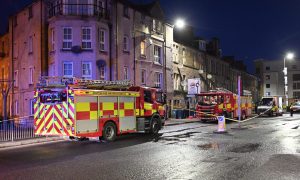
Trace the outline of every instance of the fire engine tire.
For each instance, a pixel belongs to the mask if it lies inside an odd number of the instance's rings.
[[[116,138],[117,133],[115,124],[112,122],[107,122],[104,127],[103,130],[102,135],[102,139],[106,141],[111,142],[115,140]]]
[[[158,116],[154,116],[151,121],[150,132],[152,134],[158,134],[158,133],[161,128],[162,124],[161,125],[161,120]]]

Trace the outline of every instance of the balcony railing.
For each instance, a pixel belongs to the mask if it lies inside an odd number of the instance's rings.
[[[100,18],[109,19],[109,11],[106,9],[98,5],[94,4],[80,4],[60,3],[53,3],[55,4],[50,4],[48,10],[49,16],[50,18],[54,16],[60,15],[75,16],[94,16]]]

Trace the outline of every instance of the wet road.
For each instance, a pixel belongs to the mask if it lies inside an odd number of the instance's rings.
[[[243,124],[247,129],[242,130],[230,129],[236,127],[237,123],[232,123],[227,126],[228,134],[213,134],[217,124],[201,123],[194,123],[171,126],[166,127],[158,138],[143,134],[138,134],[123,136],[113,143],[95,142],[86,141],[82,142],[69,141],[4,150],[0,150],[0,179],[205,179],[300,179],[300,115],[296,114],[293,118],[288,116],[267,118],[258,118]]]

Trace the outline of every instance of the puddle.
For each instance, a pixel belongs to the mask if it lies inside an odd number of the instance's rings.
[[[186,132],[186,133],[174,135],[168,136],[157,136],[153,138],[154,143],[155,142],[162,141],[176,141],[173,143],[170,142],[170,143],[167,144],[173,144],[179,142],[185,142],[187,141],[186,138],[190,138],[191,137],[195,135],[193,134],[197,134],[202,132]]]
[[[240,153],[249,153],[257,150],[260,146],[260,144],[256,143],[252,144],[248,144],[240,145],[229,150],[229,152]]]
[[[298,129],[299,125],[297,126],[296,126],[290,129]]]

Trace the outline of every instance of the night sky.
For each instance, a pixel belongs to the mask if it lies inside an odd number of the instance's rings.
[[[272,59],[282,59],[286,51],[293,51],[296,55],[300,56],[299,50],[300,48],[300,0],[209,0],[160,0],[164,12],[168,21],[172,21],[179,17],[185,19],[189,25],[194,26],[198,36],[208,39],[216,36],[220,39],[223,55],[234,55],[236,59],[243,60],[248,66],[248,71],[253,72],[252,61],[257,58]],[[0,13],[0,33],[5,32],[7,24],[7,19],[10,14],[32,1],[33,0],[1,0]],[[148,2],[152,0],[132,0],[136,2]]]

